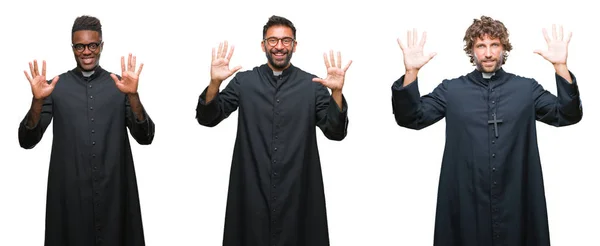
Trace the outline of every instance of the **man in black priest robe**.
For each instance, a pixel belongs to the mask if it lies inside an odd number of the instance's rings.
[[[397,125],[411,129],[423,129],[445,118],[446,124],[446,140],[440,175],[435,222],[434,246],[492,246],[499,245],[522,246],[550,246],[550,241],[544,187],[536,134],[536,120],[557,127],[571,125],[581,121],[582,111],[576,77],[566,68],[567,48],[571,35],[564,36],[562,26],[558,34],[554,26],[552,38],[543,30],[548,46],[548,51],[534,51],[553,64],[556,72],[557,97],[549,92],[534,80],[506,72],[502,67],[512,46],[509,41],[507,29],[502,23],[484,15],[481,19],[475,19],[464,35],[465,51],[477,69],[457,78],[445,80],[430,93],[420,97],[418,86],[417,73],[435,54],[424,55],[423,51],[426,35],[418,42],[416,31],[408,32],[407,44],[398,41],[403,53],[406,73],[392,85],[392,105]]]
[[[219,93],[220,83],[242,67],[228,68],[233,49],[228,52],[228,42],[220,44],[217,52],[213,49],[211,73],[211,82],[201,94],[198,101],[196,117],[200,125],[214,127],[239,108],[237,133],[231,167],[224,229],[223,246],[329,246],[329,240],[323,182],[316,136],[316,127],[320,128],[325,137],[332,140],[341,141],[346,137],[348,124],[347,105],[342,93],[345,73],[351,63],[341,68],[341,54],[337,54],[337,64],[331,51],[331,63],[324,54],[328,75],[326,79],[321,79],[291,64],[290,60],[296,48],[296,30],[292,22],[283,17],[272,16],[264,27],[261,46],[266,54],[268,62],[251,70],[237,73]],[[332,90],[331,96],[327,88]]]
[[[28,149],[34,148],[41,140],[49,124],[53,121],[53,135],[47,189],[45,246],[84,245],[139,246],[145,245],[134,164],[127,129],[139,144],[150,145],[154,137],[154,124],[142,105],[137,90],[139,77],[143,63],[136,72],[136,57],[129,54],[127,67],[122,56],[121,60],[122,74],[118,76],[105,70],[98,64],[103,47],[101,24],[96,17],[82,16],[75,19],[72,30],[72,47],[77,67],[46,81],[46,64],[44,60],[40,74],[37,61],[30,63],[30,75],[25,71],[26,76],[30,83],[33,95],[31,107],[18,127],[18,137],[21,147]]]

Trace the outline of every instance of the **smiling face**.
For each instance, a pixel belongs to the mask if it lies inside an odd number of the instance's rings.
[[[488,35],[486,35],[481,38],[477,38],[473,45],[473,54],[474,62],[480,72],[492,73],[496,71],[501,67],[504,62],[504,51],[503,46],[499,38],[492,38]]]
[[[261,43],[262,49],[265,53],[267,58],[269,67],[274,71],[281,71],[289,67],[292,55],[295,51],[297,43],[294,38],[293,32],[291,28],[283,25],[276,25],[268,28],[264,37],[264,39]]]
[[[72,37],[73,51],[78,67],[83,71],[90,71],[94,70],[99,63],[100,56],[102,51],[103,45],[99,32],[95,31],[87,30],[81,30],[73,33]]]

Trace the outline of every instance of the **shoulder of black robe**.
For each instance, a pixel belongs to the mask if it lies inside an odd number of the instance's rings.
[[[33,127],[29,128],[26,123],[29,119],[29,109],[19,125],[18,134],[18,139],[21,147],[25,149],[33,149],[41,140],[49,125],[52,121],[53,115],[52,109],[53,101],[53,94],[50,94],[44,101],[39,121],[35,123]],[[66,75],[75,76],[81,79],[85,79],[81,70],[77,67],[62,73],[59,75],[59,79],[57,83],[66,78]],[[107,71],[100,67],[102,66],[97,66],[94,70],[94,74],[89,78],[95,78]],[[47,80],[47,83],[51,83],[51,80]]]
[[[131,108],[128,96],[124,94],[124,102],[126,109],[126,113],[127,123],[126,125],[129,129],[131,135],[138,144],[143,145],[150,145],[153,141],[155,133],[155,123],[149,115],[146,110],[142,104],[142,113],[144,117],[144,121],[139,121],[137,117]],[[90,77],[85,77],[79,68],[77,67],[69,71],[79,78],[86,80],[92,80],[98,77],[103,76],[110,76],[110,74],[113,74],[119,79],[123,78],[121,76],[115,73],[109,72],[99,65],[94,69],[94,73]],[[111,77],[109,81],[113,81]]]
[[[317,75],[313,74],[291,64],[288,68],[282,71],[281,77],[285,80],[289,77],[294,80],[305,80],[312,83],[315,95],[316,117],[316,126],[318,126],[326,138],[330,140],[339,141],[343,140],[347,135],[348,125],[349,121],[348,116],[348,105],[345,97],[342,93],[342,108],[339,107],[330,93],[328,88],[320,83],[314,82],[311,80],[318,77]],[[267,64],[263,64],[260,68],[266,75],[270,75],[274,72]],[[276,76],[269,76],[274,81],[276,80]]]
[[[510,81],[523,84],[522,87],[530,90],[531,96],[535,109],[535,116],[537,120],[551,126],[560,127],[572,125],[581,121],[582,117],[582,106],[576,77],[570,70],[569,73],[573,83],[569,83],[566,79],[555,73],[555,80],[557,91],[556,95],[545,89],[536,79],[522,76],[506,72],[502,67],[490,78],[500,84]],[[483,85],[487,87],[487,83],[485,83],[481,72],[475,70],[467,75],[472,82]]]
[[[342,95],[342,108],[340,109],[335,101],[331,96],[327,88],[320,83],[312,82],[312,79],[318,77],[291,64],[287,69],[283,70],[281,74],[276,76],[271,68],[266,63],[249,70],[238,72],[231,80],[223,90],[219,92],[208,104],[205,100],[208,87],[207,85],[199,97],[196,112],[196,118],[200,125],[211,127],[218,125],[221,121],[225,119],[239,107],[239,103],[242,84],[248,79],[259,78],[265,83],[270,83],[276,87],[279,79],[283,81],[294,81],[298,80],[310,82],[314,88],[316,111],[316,124],[322,131],[327,138],[333,140],[340,140],[344,139],[347,133],[348,120],[347,113],[347,103],[344,95]]]
[[[225,119],[229,117],[229,115],[237,110],[239,105],[240,87],[240,83],[250,76],[258,71],[261,67],[254,67],[252,70],[238,71],[222,90],[219,87],[219,91],[217,94],[210,102],[206,103],[206,94],[209,86],[205,87],[198,99],[195,118],[200,125],[208,127],[212,127],[216,126]]]
[[[52,107],[53,101],[53,93],[44,100],[40,120],[31,129],[26,125],[29,115],[29,110],[19,125],[18,136],[21,148],[29,149],[34,148],[42,138],[53,117]],[[142,110],[144,114],[144,121],[138,121],[131,109],[129,104],[128,97],[124,95],[124,103],[126,106],[126,112],[128,121],[127,126],[130,130],[132,135],[137,142],[143,145],[146,145],[151,143],[153,139],[155,130],[154,129],[155,125],[143,106]],[[91,76],[85,77],[79,67],[76,67],[60,74],[58,84],[61,79],[65,79],[69,76],[71,76],[87,81],[95,79],[101,76],[109,76],[110,72],[98,65]],[[121,75],[115,74],[117,78],[121,79]],[[51,83],[51,79],[46,82]]]
[[[237,72],[224,88],[219,90],[217,94],[210,102],[206,102],[207,85],[199,96],[196,112],[196,119],[200,125],[211,127],[216,126],[239,108],[239,99],[241,91],[240,84],[246,82],[250,77],[258,75],[269,80],[264,82],[276,83],[276,78],[272,70],[266,63],[259,66],[256,66],[251,69]],[[309,76],[313,76],[299,69],[292,65],[290,67],[284,70],[280,76],[281,77],[286,77],[293,76],[299,72],[304,72]]]
[[[392,112],[398,125],[405,128],[415,130],[420,130],[436,123],[445,117],[446,111],[447,97],[448,89],[453,82],[459,80],[463,80],[467,74],[453,79],[445,79],[434,88],[431,92],[421,95],[419,88],[419,81],[418,76],[413,82],[404,87],[404,81],[405,75],[402,75],[399,79],[394,82],[391,87],[392,93]]]

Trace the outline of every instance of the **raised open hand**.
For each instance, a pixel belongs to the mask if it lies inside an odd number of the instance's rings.
[[[128,63],[126,67],[124,57],[121,57],[121,65],[122,71],[120,80],[114,73],[110,75],[113,79],[116,85],[121,92],[128,94],[133,94],[137,93],[139,77],[141,72],[143,68],[143,62],[139,67],[138,71],[136,73],[136,56],[133,56],[130,52],[128,59]]]
[[[556,25],[552,25],[552,39],[549,38],[547,31],[544,27],[543,34],[548,46],[548,51],[539,50],[535,50],[534,53],[541,55],[545,59],[555,65],[562,64],[566,64],[568,53],[568,45],[573,34],[570,31],[565,40],[563,33],[563,28],[561,25],[557,36]]]
[[[330,50],[330,55],[329,60],[326,53],[323,54],[325,65],[327,69],[327,77],[324,79],[314,77],[312,81],[320,83],[324,86],[334,91],[341,91],[344,84],[345,74],[347,70],[352,63],[351,59],[346,66],[342,69],[341,65],[342,61],[340,52],[337,52],[337,64],[334,58],[334,54],[332,50]]]
[[[418,37],[416,29],[413,29],[412,34],[410,30],[407,33],[407,43],[405,46],[400,40],[400,38],[396,39],[403,53],[405,69],[408,71],[411,70],[418,70],[433,58],[436,54],[435,52],[424,56],[423,49],[424,45],[426,41],[426,37],[427,33],[423,32],[422,40],[418,43]]]
[[[35,99],[42,100],[49,96],[52,92],[59,78],[59,76],[54,77],[51,83],[48,83],[46,79],[46,64],[45,59],[42,63],[42,70],[40,75],[39,71],[37,61],[38,60],[34,60],[33,63],[29,62],[31,77],[25,70],[24,73],[29,82],[31,86],[32,92]]]
[[[240,69],[241,69],[241,66],[237,66],[232,69],[229,68],[229,63],[231,58],[234,51],[234,46],[232,45],[228,53],[228,42],[224,40],[224,43],[220,43],[217,51],[215,55],[215,48],[212,49],[211,74],[211,81],[217,81],[221,82],[229,77]]]

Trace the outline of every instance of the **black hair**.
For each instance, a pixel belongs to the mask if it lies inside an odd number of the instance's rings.
[[[295,40],[296,38],[296,29],[291,21],[283,17],[274,15],[269,18],[268,22],[264,25],[263,30],[263,38],[265,38],[268,29],[273,26],[277,26],[279,25],[286,26],[292,29],[293,37]]]
[[[72,29],[72,35],[77,31],[83,30],[87,30],[94,31],[98,32],[100,38],[102,38],[102,26],[99,19],[95,17],[85,15],[83,16],[77,17],[74,22]]]

